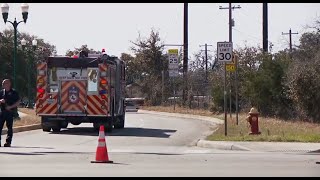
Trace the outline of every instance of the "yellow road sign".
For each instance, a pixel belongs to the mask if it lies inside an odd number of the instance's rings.
[[[168,52],[170,54],[178,54],[178,49],[169,49]]]
[[[233,72],[237,69],[236,68],[235,64],[226,64],[226,70],[229,72]]]

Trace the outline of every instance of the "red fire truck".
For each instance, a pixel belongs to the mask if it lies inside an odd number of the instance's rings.
[[[37,64],[37,84],[36,111],[37,115],[41,116],[41,122],[43,131],[50,132],[48,131],[58,132],[63,128],[67,128],[68,124],[78,125],[82,123],[93,123],[93,127],[98,130],[100,125],[104,125],[107,132],[111,132],[113,128],[124,128],[125,120],[125,65],[123,61],[114,56],[110,56],[106,54],[92,55],[82,51],[79,56],[69,57],[49,57],[45,60]]]

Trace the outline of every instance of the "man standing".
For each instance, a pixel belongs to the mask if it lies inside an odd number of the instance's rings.
[[[0,118],[0,148],[1,146],[1,136],[3,127],[5,121],[8,130],[7,133],[6,144],[5,142],[4,147],[10,147],[11,145],[13,133],[13,119],[14,113],[16,110],[20,102],[20,99],[17,91],[13,90],[11,86],[11,82],[9,79],[5,79],[4,81],[3,79],[2,85],[3,89],[0,92],[0,103],[1,107]]]

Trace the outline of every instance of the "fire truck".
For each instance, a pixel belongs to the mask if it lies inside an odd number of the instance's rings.
[[[70,57],[58,56],[51,56],[42,61],[37,63],[37,75],[36,114],[41,117],[41,123],[43,131],[48,132],[52,131],[57,132],[61,131],[61,128],[67,128],[68,124],[79,125],[82,123],[92,123],[94,127],[97,131],[102,124],[107,132],[112,132],[113,128],[124,128],[125,120],[125,63],[116,56],[110,56],[105,53],[91,55],[84,51],[81,51],[79,56]]]

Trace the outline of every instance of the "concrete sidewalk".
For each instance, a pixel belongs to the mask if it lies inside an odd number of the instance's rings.
[[[250,142],[222,141],[214,141],[200,140],[197,142],[197,146],[201,147],[218,149],[223,150],[228,150],[249,151],[270,152],[296,152],[307,153],[305,152],[314,153],[320,153],[320,143],[310,143],[288,142]]]

